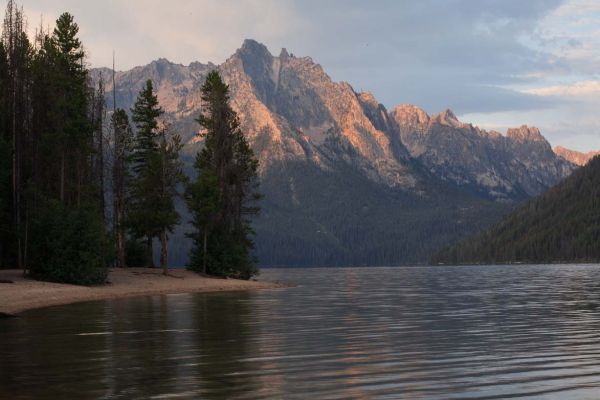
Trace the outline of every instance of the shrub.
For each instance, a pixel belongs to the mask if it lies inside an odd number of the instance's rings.
[[[29,258],[29,267],[31,276],[36,279],[54,282],[87,285],[101,284],[106,281],[108,271],[106,267],[105,256],[107,245],[101,214],[94,207],[84,206],[77,209],[66,209],[60,202],[47,200],[35,213],[32,219]]]
[[[133,239],[129,239],[126,243],[125,253],[126,263],[127,267],[142,267],[146,266],[146,251],[145,244],[137,240]]]

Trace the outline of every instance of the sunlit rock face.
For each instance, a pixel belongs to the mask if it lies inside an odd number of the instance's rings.
[[[600,151],[593,151],[585,153],[573,150],[568,149],[561,146],[555,146],[554,151],[557,155],[570,162],[576,165],[581,166],[586,165],[594,156],[600,155]]]
[[[243,130],[248,136],[261,162],[262,171],[275,161],[288,160],[309,160],[324,169],[331,169],[336,162],[350,163],[372,179],[390,186],[409,188],[417,186],[418,178],[411,169],[408,153],[396,135],[386,109],[367,93],[357,94],[348,83],[332,81],[322,68],[309,57],[294,57],[283,48],[279,56],[272,56],[265,46],[253,40],[246,40],[240,49],[221,65],[194,63],[186,67],[160,59],[148,65],[116,74],[117,104],[121,107],[130,108],[146,79],[152,79],[167,117],[192,147],[200,144],[196,136],[198,128],[194,121],[201,108],[199,89],[210,69],[218,68],[229,87],[232,107],[238,112]],[[106,82],[106,92],[112,92],[111,71],[104,69],[93,70],[95,76],[102,74]]]
[[[418,107],[411,105],[401,105],[392,110],[390,114],[397,124],[401,140],[413,157],[418,160],[433,174],[460,186],[467,187],[499,200],[509,200],[527,197],[537,194],[551,186],[570,174],[574,168],[573,164],[555,155],[546,139],[542,136],[537,128],[524,126],[508,130],[506,136],[494,131],[487,131],[460,121],[451,110],[430,116]]]
[[[295,57],[283,49],[278,57],[271,55],[265,46],[254,41],[246,40],[241,48],[220,67],[226,82],[230,85],[233,105],[240,114],[243,126],[251,137],[257,137],[256,143],[261,142],[273,147],[275,141],[282,149],[274,156],[309,159],[324,169],[333,168],[332,163],[343,162],[352,164],[373,179],[391,186],[413,187],[418,180],[407,164],[408,154],[399,141],[395,140],[385,108],[372,98],[357,94],[349,84],[333,82],[320,65],[314,63],[310,57]],[[256,145],[261,154],[264,146]],[[265,163],[274,161],[267,156]]]
[[[431,116],[414,105],[400,105],[390,112],[369,92],[356,92],[349,83],[333,81],[322,68],[309,57],[296,57],[283,48],[278,56],[271,54],[263,44],[247,39],[236,52],[220,65],[196,63],[185,66],[160,59],[149,64],[115,74],[117,106],[129,110],[147,79],[152,80],[165,113],[165,120],[186,141],[183,156],[190,174],[191,158],[203,145],[196,119],[202,109],[200,89],[209,71],[218,69],[229,86],[231,105],[238,113],[241,125],[260,161],[260,190],[265,196],[260,217],[255,220],[257,255],[262,265],[387,265],[422,262],[441,247],[487,226],[512,207],[514,203],[537,193],[554,184],[573,169],[573,164],[555,155],[535,128],[522,127],[505,135],[486,131],[462,122],[449,110]],[[185,224],[174,235],[172,255],[177,265],[187,263],[189,241],[184,240]],[[112,110],[113,89],[111,69],[94,69],[91,74],[94,81],[104,79],[108,109]],[[182,221],[190,219],[181,203]]]
[[[201,109],[200,88],[209,70],[218,68],[231,91],[231,104],[239,115],[243,131],[247,134],[261,162],[261,174],[265,173],[270,166],[285,161],[310,162],[324,170],[333,170],[342,162],[360,171],[371,180],[405,190],[421,191],[427,179],[413,167],[416,161],[436,177],[498,200],[512,200],[534,195],[558,182],[573,170],[574,164],[556,155],[537,128],[524,126],[508,130],[506,136],[461,122],[451,110],[430,116],[423,110],[413,105],[399,105],[390,112],[369,92],[356,93],[347,82],[335,82],[309,57],[296,57],[283,48],[278,56],[273,56],[263,44],[247,39],[240,48],[221,65],[194,63],[184,67],[161,58],[147,65],[116,73],[117,105],[129,109],[147,79],[153,81],[168,120],[183,136],[191,153],[201,145],[195,120]],[[112,91],[111,71],[107,69],[93,70],[93,77],[104,76],[107,94]]]

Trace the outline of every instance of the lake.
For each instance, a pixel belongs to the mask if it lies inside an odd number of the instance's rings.
[[[147,399],[190,398],[213,399],[491,399],[518,398],[553,399],[599,399],[600,388],[600,265],[515,266],[280,269],[264,269],[261,278],[296,283],[295,288],[249,292],[171,295],[90,302],[30,311],[17,318],[0,320],[0,398],[21,399]]]

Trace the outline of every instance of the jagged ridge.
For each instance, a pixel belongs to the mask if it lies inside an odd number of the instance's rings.
[[[573,150],[568,149],[561,146],[555,146],[554,151],[557,155],[570,162],[576,165],[581,166],[585,165],[595,156],[600,154],[600,151],[591,151],[586,153],[580,152]]]
[[[242,126],[261,162],[261,178],[266,197],[262,216],[256,221],[258,254],[263,263],[304,265],[369,263],[392,264],[425,260],[431,251],[492,221],[509,208],[495,201],[500,199],[510,203],[549,187],[571,171],[571,164],[555,156],[545,140],[522,140],[519,130],[504,136],[461,123],[450,109],[431,117],[415,106],[401,106],[390,113],[369,93],[356,93],[348,83],[332,81],[322,68],[309,57],[295,57],[283,49],[278,57],[273,56],[263,44],[247,39],[239,50],[221,65],[195,63],[185,66],[171,63],[163,59],[116,74],[117,103],[121,107],[130,108],[145,79],[153,79],[168,120],[187,142],[186,153],[192,155],[202,144],[196,137],[198,127],[194,120],[201,108],[199,90],[208,71],[218,67],[230,88],[232,105],[239,114]],[[106,68],[93,71],[94,78],[104,75],[109,106],[113,89]],[[183,261],[185,251],[183,247],[173,252]],[[524,137],[542,136],[527,128]],[[527,153],[540,156],[528,161]]]

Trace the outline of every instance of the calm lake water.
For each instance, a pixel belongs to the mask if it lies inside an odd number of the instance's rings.
[[[512,266],[263,270],[263,278],[296,283],[296,288],[255,292],[161,296],[83,303],[26,312],[21,318],[0,320],[0,398],[21,399],[149,399],[186,398],[217,399],[458,399],[493,399],[516,398],[555,399],[600,399],[600,265],[570,266]]]

